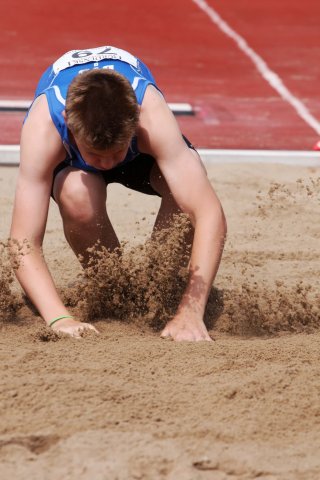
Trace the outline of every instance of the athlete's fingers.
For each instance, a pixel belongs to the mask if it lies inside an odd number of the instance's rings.
[[[161,332],[160,337],[160,338],[165,339],[172,339],[172,337],[168,328],[166,328]]]
[[[87,323],[83,323],[80,328],[85,329],[93,330],[95,333],[100,334],[100,332],[92,325]]]

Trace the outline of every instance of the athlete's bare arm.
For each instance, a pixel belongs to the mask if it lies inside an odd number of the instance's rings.
[[[204,169],[200,161],[186,145],[182,138],[178,125],[172,113],[161,95],[154,87],[148,87],[141,109],[140,122],[140,127],[138,135],[139,148],[155,157],[160,168],[177,203],[183,212],[188,213],[195,230],[190,265],[190,275],[187,287],[175,316],[166,326],[162,333],[164,337],[169,336],[176,340],[211,340],[203,321],[204,312],[210,290],[219,266],[226,234],[226,222],[221,205],[207,177]]]
[[[52,185],[52,176],[54,168],[65,158],[65,152],[60,138],[50,116],[45,96],[40,96],[34,104],[22,129],[20,165],[16,191],[10,237],[21,245],[26,241],[27,243],[26,252],[17,271],[17,277],[21,285],[48,325],[56,317],[70,314],[60,299],[42,254],[42,245],[46,224]],[[67,318],[56,323],[54,329],[77,336],[84,327],[95,329],[90,325],[81,323],[71,318]]]

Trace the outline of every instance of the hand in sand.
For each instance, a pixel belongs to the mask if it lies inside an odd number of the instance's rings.
[[[209,335],[205,325],[202,319],[197,318],[192,318],[192,316],[186,316],[177,314],[172,320],[168,322],[161,334],[161,338],[170,338],[176,341],[213,341]]]
[[[64,318],[55,323],[51,328],[56,332],[64,333],[73,337],[77,338],[81,338],[82,334],[87,330],[93,331],[98,334],[100,333],[92,324],[80,322],[71,318]]]

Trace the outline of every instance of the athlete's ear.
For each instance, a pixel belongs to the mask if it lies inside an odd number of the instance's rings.
[[[67,117],[66,118],[66,114],[65,110],[62,111],[62,115],[64,119],[65,121]]]

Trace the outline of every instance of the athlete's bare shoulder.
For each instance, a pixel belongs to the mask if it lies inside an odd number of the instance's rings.
[[[164,155],[164,149],[172,153],[176,151],[176,148],[181,148],[185,146],[178,124],[173,114],[160,91],[153,86],[148,86],[146,90],[141,109],[139,122],[139,126],[137,134],[138,140],[138,146],[140,151],[153,155],[156,159]]]
[[[154,109],[161,108],[161,107],[167,109],[169,108],[162,94],[155,86],[151,85],[149,85],[146,90],[141,106],[141,113],[143,114],[154,111]]]
[[[23,161],[27,158],[29,162],[38,157],[42,157],[43,165],[48,165],[55,166],[65,158],[66,153],[60,136],[52,120],[49,109],[46,97],[45,95],[40,95],[33,103],[29,111],[22,129],[21,140],[21,161]]]
[[[32,117],[37,117],[42,118],[43,121],[48,121],[48,122],[52,121],[49,110],[47,99],[45,94],[42,94],[36,98],[33,102],[29,110],[26,122]]]

